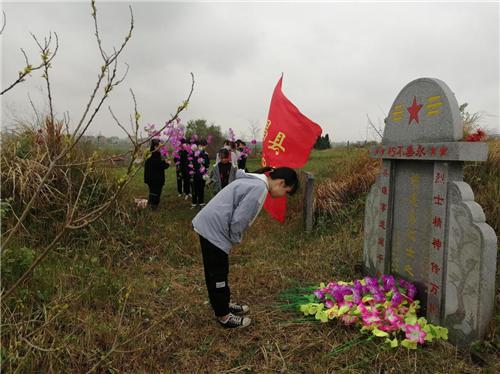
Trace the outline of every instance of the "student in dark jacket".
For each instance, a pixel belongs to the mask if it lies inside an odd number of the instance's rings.
[[[186,201],[191,196],[190,191],[190,186],[191,186],[188,166],[188,151],[183,147],[188,143],[186,139],[181,139],[182,149],[178,154],[180,158],[173,158],[176,164],[177,184],[178,193],[178,197],[181,197],[184,191]]]
[[[159,152],[160,146],[160,139],[152,139],[150,148],[151,156],[145,161],[144,168],[144,182],[149,186],[149,195],[148,204],[152,210],[156,210],[158,208],[163,186],[165,182],[165,175],[164,171],[171,166],[171,161],[167,159],[163,161]]]
[[[240,140],[237,140],[237,147],[240,153],[240,156],[238,160],[238,169],[241,169],[246,171],[247,153],[246,155],[245,149],[246,143]]]
[[[193,166],[190,172],[191,174],[191,180],[193,188],[192,197],[192,202],[191,209],[194,209],[197,205],[201,207],[205,206],[204,200],[204,196],[205,180],[203,179],[203,175],[208,174],[208,170],[210,165],[210,161],[208,153],[205,152],[205,147],[206,149],[208,142],[203,139],[198,142],[198,150],[194,152],[192,164]]]

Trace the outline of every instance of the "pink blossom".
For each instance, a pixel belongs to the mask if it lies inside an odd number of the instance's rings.
[[[395,313],[394,309],[388,308],[385,313],[385,318],[388,322],[392,324],[396,324],[403,319]]]
[[[353,303],[348,301],[344,299],[343,299],[338,302],[339,309],[341,307],[347,306],[350,310],[352,307]]]
[[[206,170],[206,168],[202,166],[201,168],[200,166],[199,172],[202,173]]]
[[[369,326],[372,325],[378,325],[381,323],[381,319],[377,315],[369,313],[366,313],[362,315],[362,318],[365,324]]]
[[[358,317],[357,316],[353,316],[348,314],[342,314],[339,319],[343,322],[345,323],[343,324],[349,325],[353,323],[358,321]]]
[[[330,308],[334,307],[335,303],[331,300],[326,300],[325,304],[326,308],[330,309]]]
[[[192,170],[190,171],[189,172],[190,175],[192,175],[196,173]]]
[[[420,325],[418,324],[413,325],[409,324],[408,323],[405,327],[406,334],[406,338],[411,341],[421,343],[419,344],[424,344],[424,339],[427,335],[425,331],[422,330]]]

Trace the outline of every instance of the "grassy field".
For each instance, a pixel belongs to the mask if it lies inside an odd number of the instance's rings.
[[[251,328],[228,332],[219,327],[209,305],[204,282],[202,261],[198,238],[190,223],[198,210],[190,210],[190,202],[177,197],[175,170],[166,170],[167,180],[158,212],[138,209],[133,202],[133,198],[147,198],[147,189],[139,172],[129,187],[122,206],[90,228],[76,232],[37,269],[31,281],[2,307],[2,370],[6,372],[41,373],[58,372],[147,373],[335,373],[344,371],[352,373],[492,373],[500,370],[498,355],[500,348],[500,314],[497,301],[496,319],[485,342],[476,345],[472,351],[486,353],[487,363],[476,362],[471,354],[439,341],[409,352],[405,347],[383,352],[374,341],[356,346],[334,355],[330,352],[358,335],[357,329],[338,323],[281,323],[301,318],[300,313],[279,310],[282,290],[296,286],[294,281],[317,282],[361,278],[364,202],[365,192],[361,191],[342,204],[335,214],[318,216],[316,228],[310,234],[302,231],[302,196],[300,192],[288,200],[286,223],[278,223],[263,210],[230,259],[230,285],[234,301],[250,305],[253,322]],[[366,149],[313,152],[307,165],[299,170],[314,172],[317,187],[332,182],[339,182],[366,157]],[[247,163],[250,170],[259,168],[259,160],[252,159]],[[7,276],[23,270],[19,260]]]

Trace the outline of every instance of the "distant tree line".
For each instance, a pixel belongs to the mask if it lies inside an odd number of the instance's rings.
[[[327,133],[325,136],[321,136],[321,135],[317,138],[316,142],[313,147],[315,149],[319,150],[330,149],[331,147],[329,136]]]

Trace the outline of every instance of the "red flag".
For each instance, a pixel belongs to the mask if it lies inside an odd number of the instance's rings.
[[[272,97],[268,119],[264,132],[262,156],[261,163],[263,167],[268,166],[278,167],[285,166],[293,168],[301,167],[305,165],[309,157],[311,150],[322,131],[321,127],[303,115],[284,95],[281,90],[283,75],[277,84]],[[272,199],[269,194],[263,206],[274,218],[282,222],[285,220],[286,198]]]

